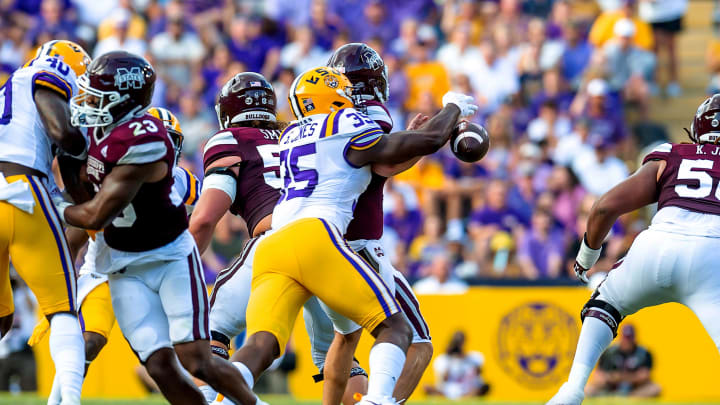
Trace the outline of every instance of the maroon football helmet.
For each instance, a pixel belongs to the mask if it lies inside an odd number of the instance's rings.
[[[336,69],[345,74],[353,85],[353,97],[356,104],[362,104],[362,102],[369,100],[375,100],[381,103],[387,102],[389,96],[387,68],[379,54],[374,49],[363,43],[349,43],[338,48],[333,54],[327,64],[328,66]]]
[[[718,143],[720,140],[720,94],[715,94],[707,99],[700,105],[692,122],[688,134],[694,143]]]
[[[143,113],[149,108],[153,94],[156,74],[152,66],[142,57],[123,51],[114,51],[102,55],[94,60],[87,69],[86,73],[78,79],[79,94],[71,99],[72,124],[76,126],[89,127],[104,127]]]
[[[231,125],[243,122],[260,121],[276,122],[276,96],[272,85],[260,74],[252,72],[243,72],[235,75],[222,87],[215,106],[220,128],[225,129]]]

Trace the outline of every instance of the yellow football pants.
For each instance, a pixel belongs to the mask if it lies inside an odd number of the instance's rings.
[[[277,338],[281,353],[283,352],[300,309],[311,296],[315,295],[331,308],[370,331],[374,330],[382,321],[399,311],[399,307],[389,289],[368,263],[348,246],[340,232],[330,224],[320,219],[311,218],[296,221],[267,236],[260,241],[254,256],[251,290],[247,311],[247,336],[262,331],[270,332]]]
[[[36,176],[17,175],[6,177],[7,182],[23,181],[29,184],[35,199],[33,214],[25,212],[5,201],[0,201],[0,317],[14,313],[13,297],[9,277],[9,261],[11,257],[15,270],[32,291],[37,299],[40,310],[45,316],[58,312],[76,311],[76,278],[73,263],[60,219],[49,194],[42,181]]]
[[[107,339],[114,325],[115,319],[108,282],[104,282],[93,289],[82,302],[79,317],[83,332],[93,332],[99,334]]]

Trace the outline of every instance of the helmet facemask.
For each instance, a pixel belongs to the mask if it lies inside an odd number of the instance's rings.
[[[102,91],[91,87],[87,75],[83,75],[78,80],[79,94],[71,98],[70,107],[72,113],[71,122],[72,126],[85,127],[104,127],[110,125],[115,121],[110,109],[130,98],[128,94],[122,95],[116,91]]]

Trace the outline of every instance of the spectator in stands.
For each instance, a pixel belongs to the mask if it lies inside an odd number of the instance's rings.
[[[217,122],[215,117],[198,101],[202,99],[201,95],[194,93],[183,93],[179,101],[180,111],[178,118],[179,122],[183,131],[184,138],[183,151],[184,155],[189,158],[200,151],[200,147],[203,142],[212,135],[217,128]]]
[[[455,27],[451,32],[450,41],[438,49],[437,60],[443,64],[450,75],[462,74],[471,75],[483,66],[485,62],[482,54],[478,48],[471,45],[470,38],[470,25],[464,24]]]
[[[243,63],[249,71],[259,72],[267,77],[271,77],[275,70],[279,62],[280,55],[272,40],[260,34],[260,21],[256,18],[252,19],[242,16],[236,16],[232,21],[229,31],[229,39],[227,45],[234,59]]]
[[[15,311],[12,325],[10,331],[0,341],[0,391],[25,392],[33,392],[37,391],[36,368],[36,363],[33,350],[28,346],[27,341],[30,337],[37,319],[36,312],[36,302],[31,290],[20,280],[12,276],[10,280]]]
[[[551,213],[542,209],[536,209],[533,214],[530,230],[524,234],[518,245],[518,260],[524,277],[531,280],[542,278],[557,278],[560,274],[565,245],[565,239],[561,231],[554,227],[554,219]]]
[[[622,19],[629,19],[635,24],[635,31],[633,35],[633,43],[638,47],[645,50],[652,50],[654,45],[654,40],[652,30],[649,24],[643,21],[637,16],[636,9],[636,0],[620,0],[620,7],[616,10],[605,11],[596,19],[589,34],[589,40],[594,46],[599,48],[603,46],[615,36],[614,31],[615,24]]]
[[[425,390],[428,395],[441,395],[449,399],[459,399],[465,397],[474,397],[486,395],[490,388],[483,378],[482,373],[485,360],[483,353],[465,350],[466,337],[463,331],[457,331],[453,335],[444,353],[435,358],[433,365],[436,382],[434,386],[426,385]]]
[[[528,43],[522,48],[518,65],[518,73],[525,101],[533,98],[541,90],[542,76],[543,72],[557,66],[562,56],[564,49],[562,42],[557,40],[548,40],[546,36],[546,26],[543,20],[539,18],[533,18],[528,25]]]
[[[614,144],[605,137],[597,135],[591,135],[589,141],[590,145],[594,148],[591,152],[577,155],[572,164],[573,171],[579,176],[580,182],[587,191],[596,196],[602,195],[624,179],[629,175],[628,169],[624,162],[614,155]]]
[[[577,21],[568,22],[563,30],[564,50],[561,60],[561,69],[564,80],[569,83],[573,89],[577,89],[582,78],[582,74],[590,61],[593,50],[592,45],[585,39],[581,30],[581,22]]]
[[[441,29],[446,36],[451,36],[458,27],[464,27],[467,33],[469,41],[476,44],[480,39],[485,27],[478,2],[473,0],[447,0],[443,6],[443,12],[441,22]]]
[[[60,38],[75,39],[75,24],[64,16],[63,3],[59,0],[43,0],[41,4],[40,13],[35,25],[27,34],[29,42],[36,46],[42,42],[38,41],[40,36],[47,36],[53,39]]]
[[[678,97],[681,93],[681,89],[679,84],[677,52],[676,51],[676,37],[682,29],[682,19],[687,10],[688,0],[640,0],[639,9],[639,15],[642,20],[648,23],[652,26],[653,34],[655,39],[654,44],[654,51],[659,60],[665,60],[660,58],[660,53],[665,53],[668,66],[669,78],[669,82],[665,90],[667,95],[671,97]]]
[[[447,241],[443,238],[442,220],[437,216],[428,216],[423,223],[423,232],[415,238],[410,246],[409,253],[410,259],[415,262],[424,263],[429,263],[434,256],[447,250]]]
[[[548,191],[552,193],[555,197],[553,206],[551,208],[553,216],[562,226],[566,233],[576,235],[575,222],[583,199],[587,192],[581,187],[578,179],[569,167],[565,166],[555,166],[548,181]]]
[[[371,38],[380,38],[384,43],[388,43],[392,40],[397,37],[398,29],[393,17],[388,11],[384,2],[380,0],[369,0],[364,8],[363,17],[358,19],[364,22],[360,30],[353,32],[354,36],[362,41],[366,41]]]
[[[542,88],[531,101],[530,105],[531,113],[536,114],[540,113],[542,105],[547,102],[551,102],[556,105],[558,113],[565,114],[569,112],[570,106],[575,95],[568,90],[559,69],[551,69],[543,72],[542,84]]]
[[[329,58],[330,54],[322,49],[320,46],[316,45],[312,29],[306,26],[296,28],[293,42],[289,43],[282,48],[280,55],[280,65],[284,68],[292,68],[297,76],[298,75],[314,67],[323,66]]]
[[[97,57],[108,52],[118,50],[122,50],[139,55],[144,55],[147,47],[145,40],[134,38],[129,36],[129,26],[131,17],[130,12],[124,9],[119,9],[113,14],[112,21],[114,30],[110,33],[102,40],[98,42],[93,53],[93,57]]]
[[[706,92],[709,96],[710,95],[720,92],[720,24],[716,23],[716,27],[714,27],[714,36],[708,43],[706,47],[706,57],[705,55],[706,66],[711,76]]]
[[[6,24],[0,24],[0,68],[9,74],[20,66],[25,62],[25,58],[29,51],[30,44],[24,40],[25,32],[22,26],[15,22],[11,21]]]
[[[340,33],[340,22],[337,17],[329,13],[326,0],[313,0],[311,5],[310,26],[317,45],[326,51],[334,51],[333,42]]]
[[[405,248],[409,248],[411,243],[419,234],[423,225],[421,210],[411,208],[407,206],[404,198],[396,198],[393,210],[385,215],[384,220],[385,226],[393,229],[398,235]]]
[[[609,395],[648,398],[660,396],[661,389],[659,385],[652,381],[650,373],[653,366],[652,354],[644,347],[637,344],[635,329],[630,323],[623,326],[619,344],[610,346],[600,358],[593,380],[586,390],[586,395],[591,396]]]
[[[111,36],[116,35],[116,25],[118,21],[118,16],[122,15],[126,23],[126,37],[136,40],[144,40],[146,37],[147,27],[145,21],[142,16],[134,11],[131,0],[119,0],[117,6],[114,11],[99,24],[97,31],[97,41],[102,41]]]
[[[518,92],[520,88],[520,84],[517,69],[517,60],[509,55],[506,57],[500,57],[496,43],[490,40],[484,40],[480,47],[485,61],[485,68],[480,70],[471,76],[472,87],[476,90],[475,96],[482,113],[491,113],[498,109],[500,104],[510,96]]]
[[[621,93],[625,101],[635,102],[640,106],[643,117],[647,115],[648,106],[651,89],[654,85],[655,63],[655,58],[653,54],[635,46],[632,41],[635,30],[635,24],[629,19],[619,19],[614,26],[615,40],[605,44],[602,50],[605,61],[605,68],[608,75],[608,84],[612,92]]]
[[[461,294],[467,291],[468,287],[466,283],[456,278],[453,274],[452,264],[449,256],[447,252],[438,252],[433,256],[428,265],[421,270],[428,275],[418,281],[413,285],[413,289],[418,294]]]
[[[156,67],[160,73],[164,75],[167,79],[179,84],[185,84],[190,82],[192,72],[197,66],[205,54],[205,50],[203,45],[195,34],[186,30],[184,20],[180,18],[174,18],[168,22],[167,30],[154,37],[151,42],[150,51],[156,62]]]
[[[584,118],[588,120],[589,126],[593,134],[601,137],[615,143],[622,141],[627,137],[627,130],[621,112],[617,103],[617,96],[613,97],[609,92],[607,81],[597,78],[589,81],[583,90],[579,92],[571,107],[571,112],[575,112],[577,118]]]
[[[527,131],[529,139],[534,142],[538,143],[546,141],[554,145],[561,139],[569,135],[572,129],[571,123],[569,119],[558,111],[558,106],[555,101],[547,100],[539,107],[539,115],[529,123]]]
[[[418,41],[417,31],[419,26],[418,21],[414,18],[408,17],[403,20],[399,29],[399,36],[390,42],[389,49],[395,56],[404,57],[413,46],[417,45]]]
[[[426,42],[419,42],[410,49],[409,56],[409,61],[406,66],[405,71],[408,80],[409,88],[408,96],[405,107],[408,111],[419,111],[421,95],[428,93],[432,95],[432,100],[436,108],[440,106],[442,97],[450,88],[450,78],[443,64],[438,61],[431,59],[433,48]]]

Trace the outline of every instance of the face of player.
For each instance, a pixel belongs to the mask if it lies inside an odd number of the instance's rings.
[[[100,104],[100,98],[96,96],[92,95],[89,95],[85,98],[84,103],[85,105],[94,108],[99,108]]]

